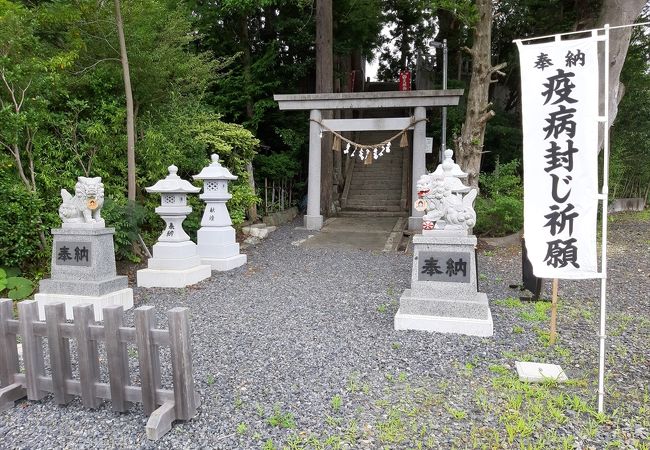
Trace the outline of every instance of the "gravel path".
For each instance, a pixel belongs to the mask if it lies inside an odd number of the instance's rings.
[[[520,281],[520,254],[517,248],[490,249],[479,253],[480,290],[488,294],[494,319],[495,337],[485,338],[392,330],[400,294],[409,285],[411,256],[406,254],[303,248],[291,244],[308,236],[309,232],[295,228],[298,222],[281,227],[262,243],[248,249],[248,265],[185,289],[135,289],[136,305],[153,304],[163,328],[165,311],[177,305],[190,307],[196,384],[202,399],[199,415],[189,422],[175,424],[171,432],[153,444],[144,437],[146,418],[138,404],[127,414],[113,413],[106,402],[97,410],[85,410],[78,399],[61,408],[49,396],[41,402],[19,401],[15,407],[0,414],[0,448],[8,448],[430,448],[532,448],[650,448],[650,220],[642,216],[619,216],[611,223],[606,415],[598,415],[595,411],[597,379],[599,292],[598,281],[562,281],[560,286],[559,341],[555,347],[547,346],[548,303],[521,303],[508,285]],[[565,385],[529,385],[518,382],[514,369],[515,358],[560,363],[572,381]],[[168,354],[161,354],[163,368],[168,365]]]

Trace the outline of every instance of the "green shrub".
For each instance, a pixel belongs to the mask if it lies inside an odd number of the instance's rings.
[[[139,229],[143,222],[145,217],[145,212],[143,206],[133,202],[119,201],[107,197],[102,208],[102,216],[106,222],[106,226],[115,228],[114,240],[115,244],[115,250],[117,259],[127,259],[133,262],[140,262],[140,257],[133,250],[133,243],[138,241],[138,237]]]
[[[231,184],[229,189],[233,197],[228,201],[227,206],[233,225],[238,225],[244,222],[248,208],[253,204],[259,204],[260,199],[253,191],[247,181],[235,184]]]
[[[46,227],[41,223],[40,214],[43,209],[43,201],[36,193],[28,191],[23,184],[12,179],[10,173],[0,171],[0,191],[3,197],[2,206],[0,210],[0,258],[0,266],[7,267],[19,267],[24,270],[48,260],[49,254],[49,249],[42,249],[39,235],[41,231],[46,231]]]
[[[482,174],[479,180],[481,193],[476,202],[477,223],[474,230],[479,235],[502,236],[519,231],[523,226],[523,188],[521,178],[517,172],[519,161],[514,160],[506,164],[501,164],[497,161],[495,169],[492,173]]]

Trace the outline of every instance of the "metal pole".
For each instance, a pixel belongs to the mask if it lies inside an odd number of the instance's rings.
[[[439,157],[439,162],[442,162],[446,148],[446,134],[447,112],[447,107],[443,105],[442,110],[442,124],[441,145],[441,149]],[[448,60],[447,40],[443,38],[443,90],[447,90],[447,82]]]
[[[605,48],[604,51],[604,116],[600,121],[604,123],[603,158],[603,185],[601,194],[602,206],[602,231],[601,254],[601,302],[600,307],[599,360],[598,403],[598,413],[604,413],[604,397],[605,351],[606,329],[606,297],[607,275],[607,221],[608,187],[609,157],[609,71],[610,52],[609,39],[609,24],[605,24],[604,29],[605,36],[604,43]]]

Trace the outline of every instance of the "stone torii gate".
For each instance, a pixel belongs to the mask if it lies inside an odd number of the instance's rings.
[[[308,185],[308,199],[307,212],[304,218],[305,229],[320,230],[323,224],[323,217],[320,212],[321,168],[321,123],[334,131],[385,131],[406,129],[411,123],[411,117],[364,119],[322,119],[322,110],[408,108],[414,108],[413,145],[411,184],[411,202],[409,222],[409,229],[420,229],[423,212],[415,210],[413,204],[417,198],[416,184],[419,177],[426,172],[425,161],[425,143],[426,123],[426,107],[456,106],[463,93],[462,88],[453,90],[429,90],[373,92],[277,95],[273,99],[278,102],[280,110],[310,110]]]

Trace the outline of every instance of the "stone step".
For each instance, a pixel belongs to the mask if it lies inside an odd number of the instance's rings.
[[[370,206],[366,205],[351,205],[347,204],[345,210],[350,211],[373,211],[377,212],[381,211],[392,212],[401,212],[402,210],[399,205],[394,205],[378,206],[374,205]]]
[[[368,201],[348,200],[345,206],[348,208],[352,208],[375,207],[386,207],[390,206],[391,207],[395,206],[398,207],[400,206],[400,200],[384,200]]]
[[[349,197],[347,205],[386,205],[384,204],[398,205],[402,199],[398,197],[394,197],[390,198],[386,197]]]
[[[376,181],[381,182],[393,180],[398,183],[401,183],[401,175],[394,174],[390,175],[381,175],[354,175],[351,181],[352,183],[359,182],[371,182]]]
[[[351,191],[354,190],[401,190],[401,184],[395,180],[359,180],[356,182],[352,182],[350,186],[351,186]]]
[[[408,217],[408,211],[367,211],[348,209],[347,208],[340,211],[338,215],[342,217]]]
[[[350,191],[348,196],[349,198],[356,197],[363,197],[361,198],[372,197],[383,198],[392,197],[399,198],[401,195],[401,189],[385,190],[375,190],[369,189],[371,190],[355,191]]]
[[[364,197],[395,198],[400,198],[401,194],[401,190],[394,189],[390,190],[386,189],[381,190],[377,189],[376,190],[370,189],[365,189],[361,190],[350,191],[349,198],[355,197],[366,198]]]
[[[376,177],[390,177],[394,176],[401,177],[402,175],[402,169],[398,170],[394,170],[376,171],[358,172],[354,172],[352,176],[353,178]]]

